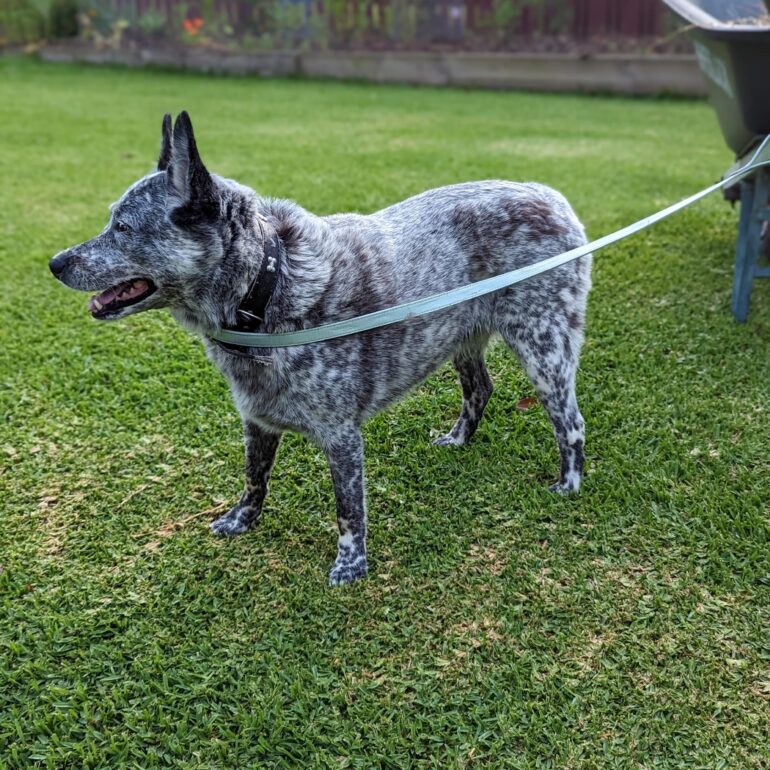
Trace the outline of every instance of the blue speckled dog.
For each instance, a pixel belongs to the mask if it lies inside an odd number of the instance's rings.
[[[575,385],[592,259],[588,256],[491,295],[428,316],[347,337],[300,347],[256,351],[217,343],[208,336],[220,328],[281,332],[300,329],[364,314],[508,271],[586,243],[583,228],[564,197],[540,184],[490,181],[454,185],[432,190],[367,216],[350,213],[319,218],[292,202],[261,197],[249,188],[209,173],[200,159],[188,114],[182,112],[171,129],[171,116],[164,117],[159,168],[134,184],[112,208],[109,226],[93,239],[61,252],[50,261],[51,271],[70,288],[101,292],[90,300],[92,317],[109,321],[152,308],[168,307],[181,324],[202,338],[209,356],[227,378],[244,425],[246,450],[246,488],[237,504],[210,526],[216,534],[233,536],[245,532],[258,521],[282,431],[295,430],[318,444],[327,455],[335,491],[339,532],[338,553],[330,574],[330,584],[350,583],[367,573],[362,423],[415,386],[451,357],[463,388],[462,412],[451,430],[434,443],[458,446],[470,441],[493,389],[483,358],[489,336],[498,332],[520,358],[552,422],[561,457],[560,480],[551,488],[562,493],[578,491],[583,467],[584,423],[576,402]]]

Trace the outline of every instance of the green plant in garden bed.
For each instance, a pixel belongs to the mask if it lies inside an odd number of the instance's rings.
[[[7,44],[16,45],[29,43],[38,41],[45,37],[46,31],[46,19],[44,13],[30,0],[3,0],[0,4],[0,46]]]
[[[0,291],[0,508],[0,767],[5,768],[451,768],[766,768],[770,738],[770,553],[769,286],[758,284],[748,325],[733,324],[728,309],[736,215],[718,196],[597,256],[578,391],[587,424],[588,477],[578,499],[557,499],[545,489],[557,458],[543,410],[518,401],[532,395],[526,377],[503,347],[492,348],[489,367],[499,386],[474,443],[459,453],[437,450],[429,441],[455,418],[461,396],[449,366],[365,430],[372,551],[371,576],[348,590],[328,590],[323,579],[334,555],[332,491],[321,453],[292,436],[282,449],[260,528],[231,542],[214,539],[205,525],[241,491],[240,425],[223,381],[205,360],[200,345],[159,311],[107,326],[89,320],[84,297],[61,288],[47,272],[48,256],[104,226],[107,207],[156,158],[158,118],[167,110],[190,109],[206,159],[214,170],[317,211],[372,210],[437,184],[492,177],[543,181],[565,192],[595,238],[708,184],[732,162],[706,103],[422,89],[295,81],[266,81],[62,66],[0,59],[0,117]]]
[[[77,37],[79,30],[78,14],[79,10],[77,0],[52,0],[49,11],[49,25],[51,37],[55,39],[63,39]]]
[[[160,37],[163,35],[166,23],[166,19],[165,15],[156,9],[151,8],[141,13],[137,21],[137,26],[140,32],[148,37]]]

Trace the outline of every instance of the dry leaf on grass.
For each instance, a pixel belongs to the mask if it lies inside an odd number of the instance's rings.
[[[209,516],[220,512],[227,507],[227,502],[221,502],[213,507],[184,517],[178,520],[168,522],[158,529],[154,534],[156,538],[165,538],[169,537],[192,521],[202,517]],[[144,547],[145,550],[152,551],[156,550],[160,544],[160,540],[154,540],[147,543]]]

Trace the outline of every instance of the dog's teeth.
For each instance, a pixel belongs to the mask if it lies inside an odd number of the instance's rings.
[[[97,311],[103,309],[103,305],[100,303],[98,299],[94,298],[92,301],[93,308],[97,310]]]

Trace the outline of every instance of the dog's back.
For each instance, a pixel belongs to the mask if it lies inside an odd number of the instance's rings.
[[[389,299],[402,302],[502,273],[585,243],[583,228],[565,198],[555,190],[540,184],[491,180],[445,186],[417,195],[370,215],[341,214],[323,218],[335,234],[336,245],[352,243],[353,260],[349,262],[350,250],[341,248],[336,256],[347,269],[377,272],[378,284],[398,293]],[[590,272],[585,260],[582,272]],[[370,267],[361,263],[372,262]]]
[[[539,184],[520,184],[496,180],[453,185],[431,190],[370,215],[340,214],[319,219],[295,207],[292,216],[311,219],[299,228],[320,246],[320,261],[328,263],[331,279],[303,317],[304,325],[310,326],[353,317],[474,282],[568,250],[585,242],[583,229],[566,200],[554,190]],[[579,350],[585,299],[590,286],[590,256],[500,292],[421,318],[341,339],[272,353],[276,366],[291,369],[298,360],[304,371],[310,359],[321,371],[335,370],[336,378],[348,382],[347,396],[340,405],[359,422],[402,395],[462,347],[480,345],[495,331],[509,336],[532,325],[548,325],[554,337],[565,336],[575,356]]]

